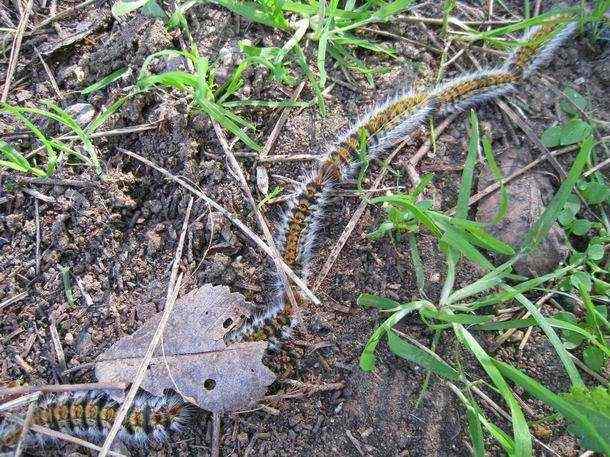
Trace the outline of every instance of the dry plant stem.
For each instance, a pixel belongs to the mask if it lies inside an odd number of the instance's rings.
[[[50,330],[51,338],[57,359],[57,360],[62,371],[66,370],[67,368],[65,359],[65,355],[63,349],[55,323],[52,319],[49,328]]]
[[[69,442],[97,451],[101,451],[103,449],[94,444],[79,438],[38,425],[32,424],[30,427],[31,430],[57,439]],[[24,424],[23,420],[11,414],[8,419],[17,423]],[[117,457],[128,457],[123,454],[113,451],[108,451],[108,454]]]
[[[212,426],[213,424],[212,442],[211,453],[211,457],[219,457],[220,453],[220,422],[221,417],[219,413],[215,412],[213,415],[213,421]]]
[[[5,80],[3,91],[0,100],[2,102],[6,102],[12,81],[21,48],[21,45],[23,37],[32,8],[33,4],[33,0],[28,0],[27,4],[22,12],[20,20],[16,30],[16,33],[14,37]]]
[[[57,84],[56,80],[47,64],[40,53],[37,47],[34,47],[35,52],[42,64],[54,90],[59,100],[63,100],[63,95],[60,90]]]
[[[601,170],[609,165],[610,165],[610,157],[605,160],[599,163],[595,166],[583,173],[583,177],[587,177],[596,172],[597,171]]]
[[[320,156],[313,154],[296,154],[292,155],[273,155],[259,158],[260,163],[272,163],[285,162],[296,161],[300,162],[305,161],[322,161],[322,158]]]
[[[133,382],[127,394],[124,402],[118,410],[117,415],[109,432],[105,440],[99,457],[106,456],[127,415],[128,412],[143,381],[146,376],[148,367],[160,342],[168,322],[176,299],[179,291],[182,275],[177,276],[179,264],[181,259],[191,210],[193,202],[192,196],[187,207],[182,229],[175,255],[168,285],[164,310],[156,330],[151,340],[134,378]]]
[[[36,392],[34,393],[30,393],[4,403],[0,404],[0,412],[9,411],[12,409],[14,409],[30,403],[37,400],[40,394],[40,393]]]
[[[272,259],[280,275],[281,279],[286,285],[286,294],[293,308],[298,309],[297,301],[289,284],[285,273],[281,267],[281,256],[276,247],[273,237],[263,216],[253,197],[241,168],[235,157],[228,146],[223,130],[217,122],[213,120],[212,123],[216,134],[229,162],[230,167],[237,178],[241,188],[253,210],[254,214],[267,242],[272,254]]]
[[[579,359],[575,356],[569,353],[570,357],[572,358],[574,362],[577,366],[599,382],[607,385],[610,381],[610,380],[604,377],[590,369],[590,368]]]
[[[66,384],[54,385],[32,386],[24,386],[9,388],[4,388],[0,389],[0,398],[11,396],[19,396],[38,392],[45,393],[59,393],[90,390],[125,390],[128,384],[124,383],[118,383],[100,382],[98,383]]]
[[[28,296],[27,292],[22,292],[8,299],[1,303],[0,304],[0,311],[4,308],[25,298]]]
[[[25,421],[23,422],[21,434],[14,453],[14,457],[20,457],[22,453],[24,446],[25,439],[30,429],[32,420],[35,410],[37,400],[41,393],[37,393],[35,397],[30,404],[27,411]]]
[[[40,271],[40,265],[41,261],[40,254],[41,236],[40,231],[40,219],[38,201],[37,199],[34,199],[35,216],[36,232],[35,260],[36,270],[37,275]]]
[[[286,122],[292,108],[290,107],[285,107],[281,113],[262,150],[259,155],[259,159],[265,159],[273,148],[279,134]],[[302,81],[292,94],[291,99],[292,101],[296,101],[299,97],[305,85],[305,81]]]
[[[40,178],[17,175],[18,174],[6,174],[10,179],[19,182],[17,183],[22,183],[22,182],[34,184],[55,186],[56,185],[78,187],[95,187],[99,186],[99,182],[86,181],[82,181],[70,179],[46,178]]]
[[[97,0],[87,0],[71,8],[67,9],[44,20],[33,28],[32,32],[38,30],[43,27],[64,18],[68,17],[73,14],[81,10],[94,3]]]
[[[138,160],[163,174],[165,176],[188,190],[203,200],[218,211],[237,227],[269,256],[273,257],[273,253],[268,245],[255,233],[232,213],[215,201],[206,196],[204,193],[196,189],[185,181],[173,175],[163,168],[135,153],[121,148],[116,148],[121,152]],[[294,282],[313,303],[319,305],[320,301],[301,279],[293,272],[291,268],[280,259],[280,265],[289,278]]]
[[[478,396],[483,400],[483,404],[487,406],[491,410],[502,417],[510,422],[512,417],[506,412],[490,398],[482,391],[475,386],[471,386],[471,390]],[[557,452],[535,437],[532,437],[535,442],[547,451],[556,456],[561,457]],[[458,389],[456,386],[450,383],[446,383],[455,393]]]
[[[444,25],[444,18],[433,18],[418,16],[412,16],[398,15],[396,18],[403,21],[408,22],[418,23],[432,25]],[[459,21],[463,24],[470,26],[476,26],[499,25],[506,25],[519,21],[493,20],[488,21]]]

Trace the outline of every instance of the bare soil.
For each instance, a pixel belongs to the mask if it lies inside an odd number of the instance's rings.
[[[96,139],[104,170],[102,178],[80,164],[63,164],[48,184],[25,179],[12,172],[0,172],[0,303],[24,293],[23,298],[0,309],[0,382],[4,385],[94,382],[87,363],[162,307],[178,236],[190,194],[154,170],[120,152],[121,148],[137,153],[190,182],[259,231],[253,214],[227,167],[222,150],[207,119],[194,111],[184,93],[152,91],[130,102],[104,126],[104,130],[162,121],[155,129]],[[400,456],[455,456],[470,455],[464,409],[448,388],[433,377],[416,409],[426,372],[380,348],[377,370],[369,375],[358,368],[358,355],[381,318],[377,312],[358,309],[355,298],[365,291],[404,301],[419,297],[406,239],[373,241],[365,236],[384,219],[381,207],[369,206],[317,294],[323,305],[303,309],[304,324],[297,335],[297,355],[293,379],[313,384],[344,382],[345,388],[270,404],[273,408],[223,417],[221,456],[343,455]],[[78,15],[58,22],[65,35],[88,22],[93,30],[87,37],[44,56],[65,98],[59,101],[34,49],[61,39],[54,27],[43,28],[44,33],[25,38],[9,102],[30,106],[51,97],[65,107],[86,100],[76,91],[121,67],[131,68],[131,75],[88,99],[97,112],[120,95],[121,88],[133,84],[145,57],[159,50],[179,47],[179,33],[166,31],[162,23],[137,13],[122,22],[112,19],[108,2],[99,2]],[[364,78],[354,76],[358,91],[336,84],[327,99],[330,115],[321,119],[316,107],[291,112],[273,153],[292,154],[319,150],[369,107],[407,84],[433,83],[441,57],[420,46],[377,35],[397,50],[398,59],[390,60],[368,53],[358,53],[369,66],[384,66],[390,71],[375,78],[375,88],[367,87]],[[265,306],[267,258],[238,230],[199,200],[194,205],[181,270],[186,273],[182,288],[184,293],[205,283],[222,284],[244,295],[257,306]],[[564,47],[544,74],[558,89],[568,84],[590,97],[599,116],[608,115],[607,75],[596,71],[597,66],[607,65],[608,53],[582,35]],[[281,45],[286,37],[271,33],[268,28],[240,20],[226,10],[210,5],[199,5],[189,14],[193,36],[201,53],[211,58],[245,38],[259,45]],[[441,210],[454,206],[467,142],[466,117],[462,115],[437,141],[436,148],[419,163],[419,172],[435,171],[433,196]],[[567,390],[570,384],[551,346],[540,332],[535,331],[522,352],[516,342],[508,341],[495,353],[558,392]],[[524,111],[537,135],[561,118],[557,97],[536,78],[509,100]],[[495,151],[523,149],[536,158],[540,153],[494,103],[477,110],[484,127],[493,137]],[[361,200],[355,196],[333,198],[315,262],[321,266]],[[178,443],[153,451],[153,455],[209,455],[211,426],[204,416]],[[431,299],[439,298],[445,265],[433,239],[424,234],[419,240]],[[260,69],[249,71],[241,96],[262,99],[286,99],[289,93]],[[577,456],[581,451],[576,440],[566,433],[564,422],[555,420],[544,426],[538,437],[559,456]],[[291,192],[289,179],[298,179],[313,163],[265,163],[272,186],[283,185],[285,195]],[[405,163],[422,142],[414,138],[397,157],[383,187],[412,187]],[[441,30],[396,20],[379,28],[429,45]],[[258,140],[264,142],[275,124],[279,111],[246,109],[241,113],[258,127]],[[451,361],[460,358],[474,378],[483,374],[475,362],[448,337],[439,342],[439,354]],[[5,117],[1,135],[26,151],[36,143]],[[401,330],[429,346],[433,335],[419,321],[406,319]],[[528,407],[528,419],[541,420],[551,411],[516,389]],[[461,56],[445,70],[448,79],[474,68],[468,57]],[[69,307],[59,268],[70,268],[76,304]],[[52,323],[57,327],[68,371],[61,368],[49,334]],[[257,162],[251,157],[238,156],[253,190]],[[459,271],[458,287],[477,279],[477,271],[465,263]],[[61,446],[47,450],[28,450],[29,455],[67,455],[76,448]],[[483,65],[497,64],[503,57],[472,49]],[[483,6],[457,12],[463,19],[483,19]],[[157,72],[184,67],[182,60],[171,59],[153,67]],[[282,206],[281,202],[264,207],[271,226],[276,222]],[[551,167],[540,168],[555,189],[560,182]],[[440,7],[418,8],[421,15],[441,17]],[[480,334],[479,341],[489,349],[497,335]],[[374,164],[364,186],[369,186],[379,171],[379,164]],[[331,66],[329,76],[343,81],[346,75]],[[76,278],[92,300],[89,304],[75,283]],[[251,152],[237,142],[234,152]],[[37,217],[40,231],[40,249],[37,255]],[[308,100],[313,96],[307,85],[302,97]],[[537,444],[536,455],[551,455]],[[288,387],[279,382],[274,391],[281,392]],[[509,424],[487,412],[502,426]],[[502,452],[489,442],[491,453]],[[569,166],[570,154],[561,159]]]

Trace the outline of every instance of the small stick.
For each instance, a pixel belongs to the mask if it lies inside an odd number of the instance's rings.
[[[62,371],[67,369],[66,361],[65,360],[65,356],[58,333],[55,323],[53,319],[51,319],[50,328],[50,332],[53,345],[59,365]]]
[[[259,155],[259,159],[266,159],[268,154],[270,153],[277,139],[281,130],[284,126],[286,122],[291,109],[291,107],[286,107],[282,111],[263,148]],[[294,91],[291,97],[291,101],[296,101],[299,97],[305,85],[305,81],[304,79]]]
[[[22,188],[23,192],[28,194],[36,199],[42,200],[43,201],[47,203],[55,203],[56,199],[53,197],[44,194],[40,192],[35,189],[26,188]]]
[[[231,212],[182,179],[174,176],[170,172],[147,159],[137,154],[122,148],[116,148],[121,152],[136,159],[160,172],[169,179],[177,183],[199,197],[219,212],[238,228],[268,255],[273,258],[274,254],[270,247],[257,235]],[[303,292],[313,303],[319,305],[320,301],[304,282],[301,280],[283,260],[279,259],[282,268],[288,276]]]
[[[37,275],[40,271],[40,266],[41,262],[40,255],[40,246],[41,242],[40,225],[40,221],[38,201],[37,199],[34,199],[35,214],[36,234],[35,258],[36,264],[36,271]]]
[[[47,393],[60,393],[87,390],[125,390],[128,384],[124,383],[100,382],[96,383],[66,384],[34,386],[23,386],[8,388],[0,388],[0,398],[10,396],[19,396],[38,392]]]
[[[110,431],[106,437],[99,455],[99,457],[105,457],[108,453],[112,444],[122,425],[141,385],[147,374],[147,369],[154,355],[156,349],[160,342],[168,322],[180,288],[182,274],[178,275],[178,270],[188,226],[188,222],[193,202],[192,196],[188,204],[179,241],[174,258],[166,295],[166,301],[163,313],[156,330],[149,344],[146,352],[138,368],[136,375],[123,403],[119,409]]]
[[[4,403],[0,405],[0,412],[7,411],[24,405],[32,402],[38,399],[40,393],[36,392],[37,393],[32,393],[15,399]]]
[[[28,296],[27,292],[22,292],[8,299],[1,303],[0,304],[0,311],[4,308],[25,298]]]
[[[289,399],[300,399],[309,397],[317,393],[322,392],[338,390],[342,389],[346,386],[344,382],[338,382],[336,383],[330,383],[318,385],[304,385],[298,390],[282,394],[269,395],[263,398],[262,401],[273,401]]]
[[[81,10],[94,3],[97,0],[86,0],[80,4],[73,7],[67,9],[44,20],[33,28],[32,32],[44,27],[47,25],[69,16]]]
[[[16,175],[17,174],[8,174],[7,176],[12,180],[16,181],[19,183],[23,182],[27,183],[43,185],[49,185],[53,186],[57,185],[79,187],[98,187],[100,183],[89,181],[83,181],[70,179],[48,178],[40,178]]]
[[[59,88],[56,80],[49,67],[43,58],[39,51],[37,47],[34,47],[34,49],[45,70],[53,88],[59,99],[62,100],[64,96],[63,95]]]
[[[33,4],[33,0],[29,0],[22,12],[20,20],[16,30],[16,33],[14,37],[5,80],[3,91],[0,100],[2,102],[6,102],[8,95],[21,48],[21,44],[32,8]]]
[[[599,163],[595,166],[583,173],[583,177],[587,177],[596,172],[604,168],[610,164],[610,157],[605,160]]]
[[[57,439],[66,441],[97,451],[101,451],[102,448],[85,440],[42,426],[33,424],[30,427],[31,430]],[[23,424],[23,420],[13,415],[7,417],[12,421]],[[123,454],[113,451],[108,451],[108,454],[119,457],[128,457]]]
[[[14,457],[20,457],[22,453],[24,446],[26,436],[30,429],[32,421],[33,416],[37,405],[36,403],[41,393],[37,393],[32,399],[27,411],[25,421],[23,422],[21,434],[14,453]]]
[[[221,419],[220,413],[214,411],[213,416],[213,429],[211,451],[211,457],[219,457],[220,453],[220,417]]]
[[[321,156],[313,154],[305,154],[283,155],[278,155],[280,154],[263,157],[260,157],[259,160],[262,163],[275,163],[279,162],[302,161],[322,161],[323,159]]]

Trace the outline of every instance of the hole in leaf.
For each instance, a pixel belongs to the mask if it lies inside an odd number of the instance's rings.
[[[208,390],[212,390],[215,388],[216,382],[215,380],[211,379],[206,379],[203,384],[205,389]]]
[[[234,321],[230,318],[227,318],[223,323],[223,328],[228,328],[233,322]]]

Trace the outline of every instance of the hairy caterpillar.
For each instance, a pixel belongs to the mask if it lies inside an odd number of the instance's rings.
[[[503,66],[498,69],[484,70],[457,78],[425,91],[414,92],[406,90],[373,109],[337,140],[336,145],[322,154],[322,165],[304,178],[287,208],[277,231],[277,242],[286,263],[307,280],[310,274],[309,264],[323,217],[323,209],[327,194],[333,186],[353,176],[358,170],[357,154],[362,131],[366,140],[369,157],[376,158],[432,116],[442,116],[461,111],[514,91],[516,87],[550,59],[555,51],[576,29],[576,23],[565,16],[558,16],[553,20],[531,30],[521,39],[527,43],[514,51]],[[101,440],[110,429],[119,406],[105,391],[90,391],[47,398],[39,404],[34,419],[35,423],[95,442]],[[171,433],[180,431],[189,423],[192,407],[177,396],[154,397],[141,392],[136,399],[121,429],[119,439],[132,447],[165,442]],[[266,339],[272,341],[287,339],[296,322],[291,307],[285,305],[285,284],[280,280],[275,294],[265,311],[248,319],[241,327],[227,336],[227,341],[260,340]],[[0,446],[13,446],[19,438],[21,426],[6,423],[0,426]],[[46,438],[31,433],[25,438],[29,444],[46,444]]]
[[[42,426],[93,442],[99,442],[103,440],[111,428],[118,411],[120,404],[111,398],[108,392],[101,390],[82,391],[56,395],[49,395],[40,400],[36,406],[32,420],[33,424]],[[128,446],[143,447],[152,444],[161,444],[167,441],[172,433],[180,432],[187,426],[194,410],[192,406],[175,394],[160,396],[153,396],[141,390],[137,395],[119,431],[118,438]],[[7,421],[0,425],[0,447],[12,447],[16,445],[21,435],[21,426]],[[43,445],[51,443],[54,439],[44,435],[29,432],[25,438],[25,445]]]
[[[310,274],[309,264],[323,218],[323,209],[329,189],[346,179],[354,176],[358,169],[357,152],[362,131],[367,139],[368,154],[370,158],[376,158],[393,145],[403,139],[430,117],[441,117],[461,111],[515,91],[517,86],[552,58],[554,52],[576,29],[577,25],[569,15],[560,14],[549,19],[547,23],[532,28],[522,37],[523,45],[515,50],[500,68],[478,71],[446,82],[428,90],[419,92],[404,91],[373,109],[337,140],[335,146],[322,154],[322,165],[303,179],[303,183],[289,203],[276,235],[278,246],[282,246],[284,261],[307,281]],[[271,336],[275,340],[284,338],[295,325],[291,307],[285,305],[285,284],[278,279],[279,287],[268,308],[264,313],[248,321],[231,336],[231,340],[254,339]]]

